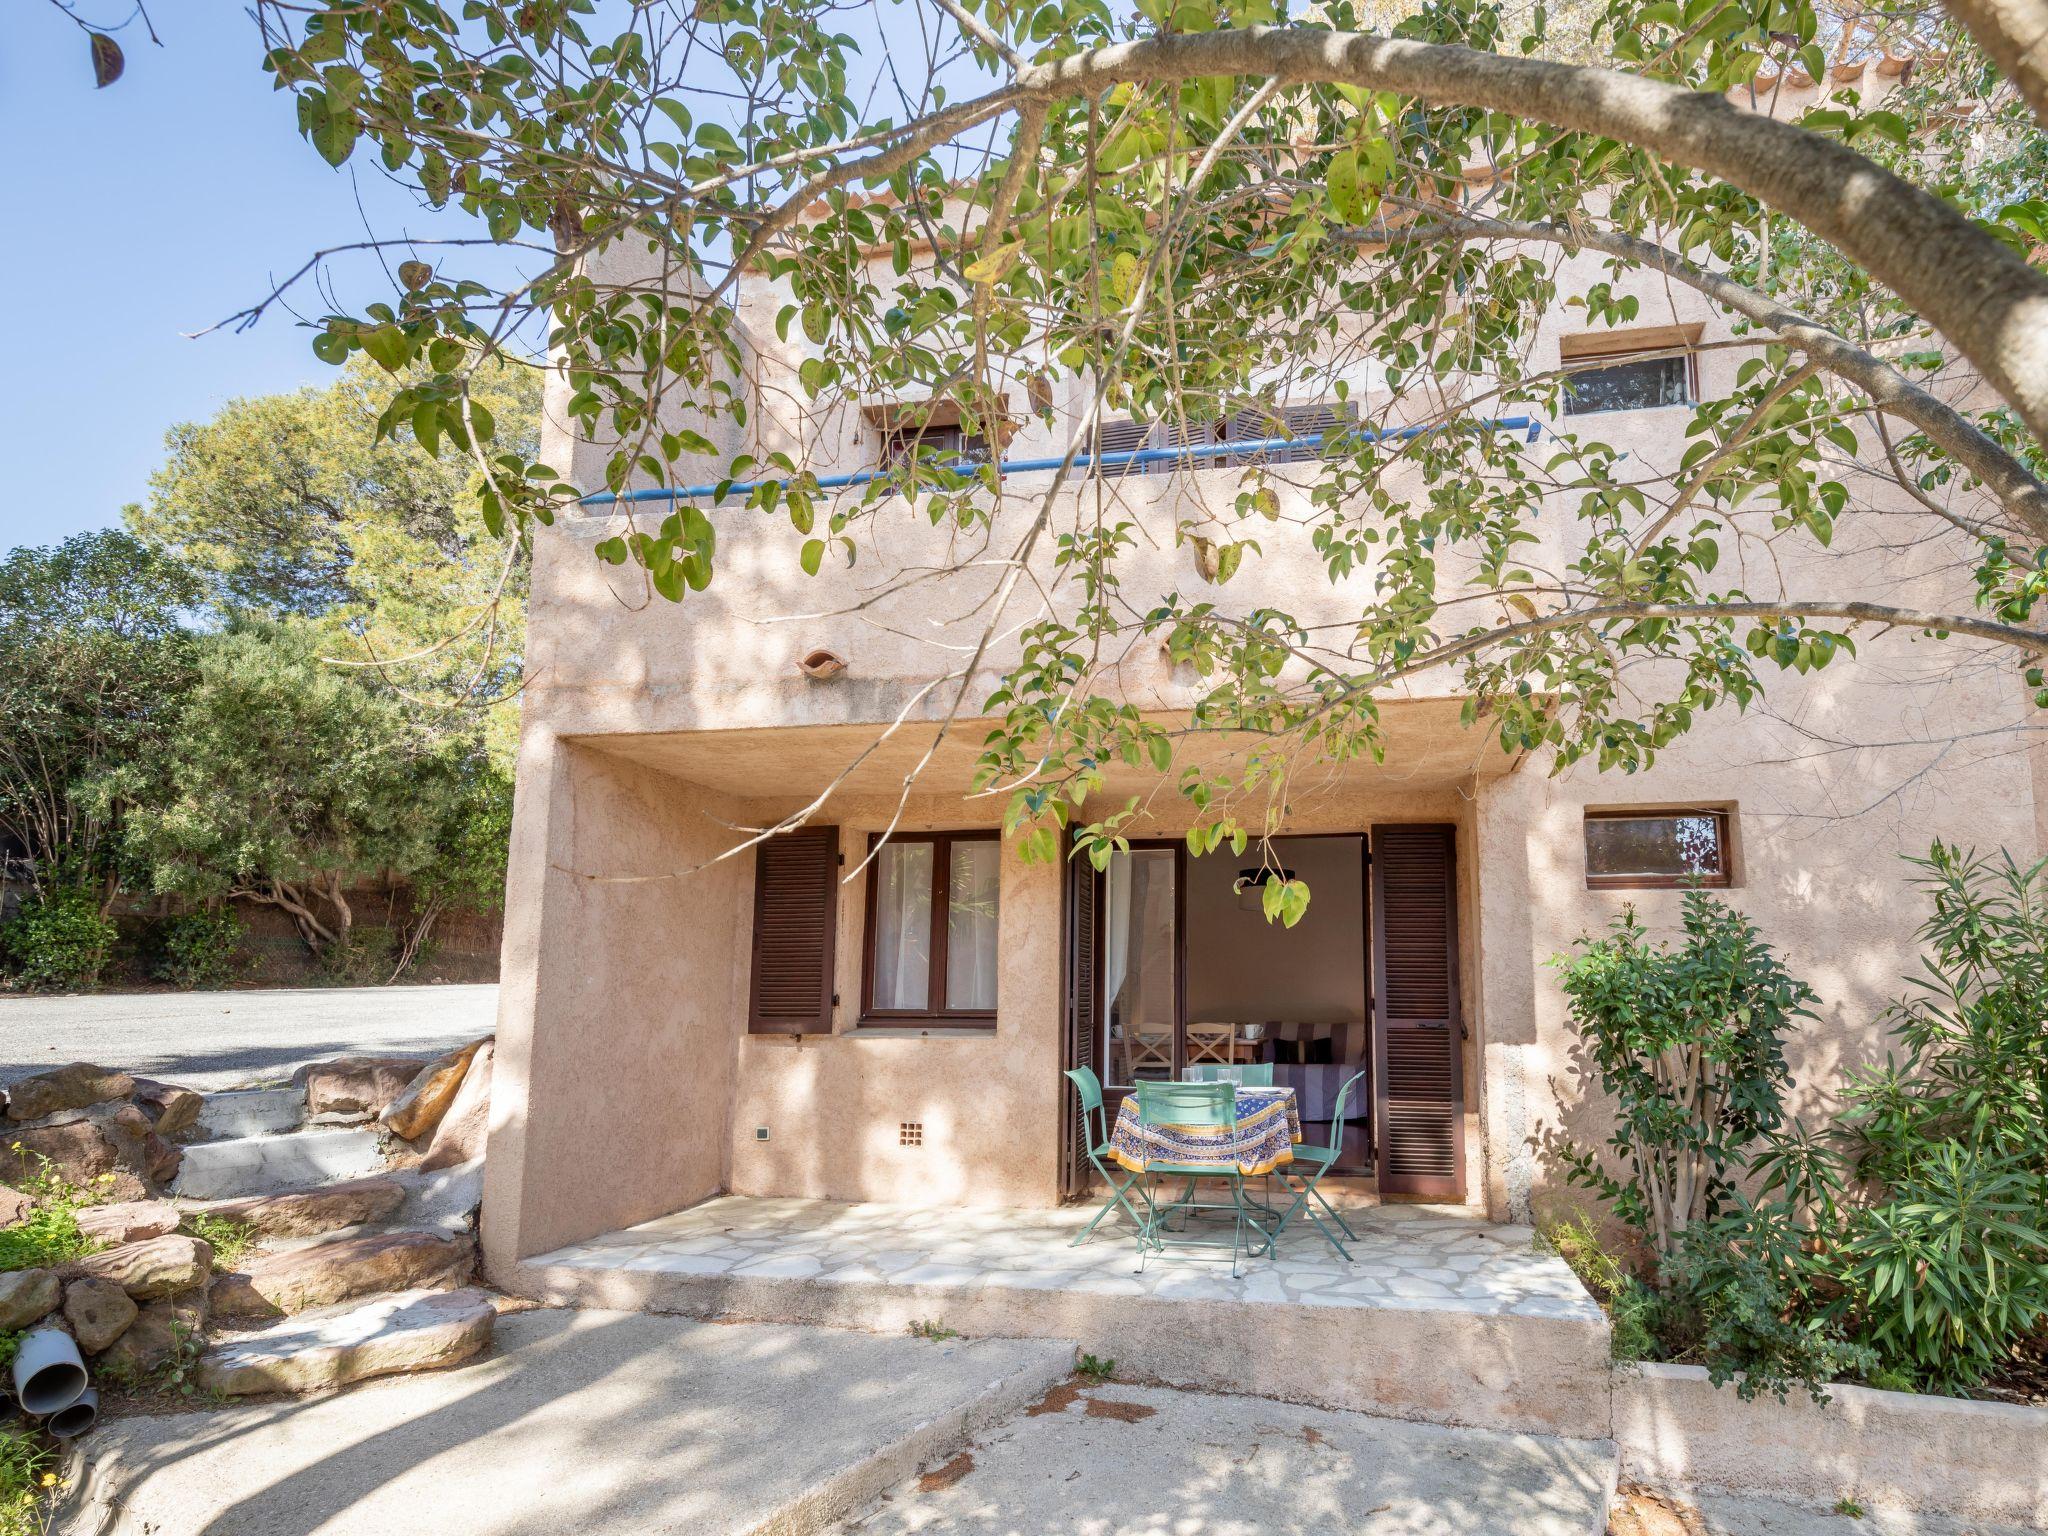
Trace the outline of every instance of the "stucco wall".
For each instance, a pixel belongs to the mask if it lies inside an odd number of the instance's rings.
[[[1035,1206],[1056,1203],[1060,1029],[1060,880],[1057,868],[1025,864],[1007,842],[1000,857],[998,1009],[994,1032],[860,1028],[863,874],[841,888],[836,949],[839,1000],[832,1034],[791,1037],[745,1034],[741,1018],[731,1119],[730,1187],[734,1193],[902,1203]],[[894,806],[855,802],[842,807],[838,817],[848,872],[865,856],[869,834],[886,826]],[[990,807],[923,800],[904,819],[904,831],[988,825]],[[899,1128],[907,1122],[921,1126],[921,1146],[902,1146]],[[748,863],[739,902],[749,910],[752,870]],[[749,814],[753,825],[775,808],[762,805]]]
[[[730,845],[730,810],[684,782],[585,745],[529,732],[523,742],[514,817],[512,866],[484,1207],[486,1262],[498,1264],[686,1206],[725,1186],[735,1017],[744,1017],[745,891],[734,861],[684,874]]]

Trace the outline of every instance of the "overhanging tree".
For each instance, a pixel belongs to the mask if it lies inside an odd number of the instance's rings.
[[[1608,68],[1552,58],[1547,13],[1435,0],[1392,22],[1344,0],[1290,18],[1270,0],[1144,0],[1135,13],[1090,0],[926,0],[854,9],[815,0],[584,1],[331,0],[310,10],[258,0],[270,69],[329,162],[372,157],[435,207],[464,209],[489,232],[403,246],[389,297],[324,319],[314,350],[334,363],[364,352],[393,377],[382,426],[472,455],[493,529],[550,520],[589,491],[730,478],[761,522],[800,529],[806,569],[861,551],[877,511],[903,490],[970,546],[993,537],[992,479],[925,455],[851,496],[827,497],[802,452],[721,456],[663,406],[743,422],[751,404],[733,293],[749,272],[784,285],[780,326],[808,343],[797,386],[813,411],[921,390],[958,401],[969,428],[999,439],[998,395],[1051,373],[1086,381],[1063,466],[1021,533],[978,555],[1002,572],[968,662],[948,670],[944,716],[998,714],[980,769],[1043,854],[1114,758],[1170,764],[1175,736],[1108,692],[1102,663],[1138,635],[1160,635],[1207,680],[1188,730],[1250,732],[1265,743],[1239,772],[1185,771],[1201,843],[1244,837],[1238,794],[1306,759],[1379,750],[1378,690],[1425,669],[1451,668],[1505,748],[1634,769],[1719,704],[1752,700],[1764,669],[1824,666],[1868,631],[1901,628],[2001,650],[2041,690],[2048,411],[2048,162],[2031,0],[1834,14],[1803,0],[1611,0],[1588,24]],[[1324,446],[1308,516],[1279,522],[1267,465],[1249,464],[1229,510],[1179,527],[1219,592],[1125,592],[1117,572],[1135,529],[1075,512],[1079,464],[1106,408],[1180,424],[1277,409],[1293,371],[1371,363],[1388,386],[1373,408],[1436,429],[1394,442],[1356,433]],[[1693,446],[1669,481],[1643,482],[1606,445],[1569,432],[1540,454],[1455,421],[1556,405],[1562,381],[1529,358],[1534,320],[1569,301],[1597,328],[1635,317],[1610,278],[1646,268],[1729,312],[1753,351],[1733,395],[1696,408]],[[1880,521],[1883,542],[1933,541],[1975,575],[1955,602],[1920,608],[1846,589],[1765,588],[1739,553]],[[480,371],[545,341],[565,368],[575,429],[612,444],[603,485],[572,486],[499,440],[475,396]],[[1332,636],[1267,605],[1246,573],[1278,538],[1308,539],[1333,573],[1374,573],[1356,622]],[[712,523],[687,507],[642,518],[599,550],[677,601],[715,577]],[[1877,49],[1914,60],[1900,87],[1786,119],[1768,86]],[[1032,563],[1050,550],[1056,599],[992,694],[970,692]],[[464,245],[484,240],[533,249],[533,276],[507,291],[465,272]],[[1572,558],[1556,569],[1521,562],[1542,506],[1573,515]],[[1601,254],[1610,280],[1561,289],[1557,252]],[[595,258],[617,245],[669,277],[615,280]]]

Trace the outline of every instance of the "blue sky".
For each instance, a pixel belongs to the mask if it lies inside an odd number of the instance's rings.
[[[380,235],[429,232],[428,217],[379,174],[372,157],[335,172],[297,134],[291,97],[271,91],[253,21],[233,0],[152,0],[161,49],[133,26],[117,34],[129,61],[123,78],[103,91],[93,89],[85,36],[53,6],[19,0],[10,7],[0,65],[0,185],[10,237],[0,243],[0,290],[13,295],[0,393],[10,472],[0,500],[0,550],[117,523],[123,503],[143,498],[170,424],[209,416],[230,398],[330,380],[334,372],[311,356],[308,332],[277,311],[248,333],[184,338],[252,301],[319,247],[364,238],[364,209]],[[84,0],[84,14],[118,17],[128,0]]]

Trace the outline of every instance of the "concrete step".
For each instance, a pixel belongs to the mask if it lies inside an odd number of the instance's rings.
[[[538,1310],[499,1317],[492,1352],[453,1369],[384,1378],[344,1393],[298,1399],[242,1399],[219,1408],[113,1419],[84,1440],[54,1529],[103,1536],[320,1531],[321,1536],[387,1536],[396,1531],[502,1536],[561,1531],[593,1536],[812,1536],[1041,1398],[1071,1369],[1071,1348],[1048,1340],[942,1341],[798,1328],[723,1326],[632,1314]]]
[[[299,1129],[305,1114],[305,1095],[302,1087],[238,1090],[206,1094],[195,1130],[202,1139],[217,1141],[281,1133]]]
[[[379,1376],[441,1368],[469,1358],[488,1345],[497,1313],[488,1294],[466,1287],[453,1291],[409,1290],[382,1296],[368,1303],[342,1305],[296,1316],[271,1327],[233,1338],[210,1349],[198,1367],[199,1387],[228,1396],[279,1391],[305,1391],[337,1387]]]
[[[383,1163],[378,1134],[368,1128],[249,1136],[187,1146],[171,1193],[189,1199],[222,1199],[274,1193],[293,1188],[361,1177],[381,1171]]]
[[[982,1436],[960,1456],[886,1492],[877,1506],[837,1527],[842,1536],[991,1536],[1084,1529],[1119,1536],[1178,1531],[1306,1536],[1339,1531],[1358,1536],[1604,1536],[1619,1465],[1614,1443],[1399,1422],[1239,1396],[1111,1384],[1064,1387],[1022,1415]]]

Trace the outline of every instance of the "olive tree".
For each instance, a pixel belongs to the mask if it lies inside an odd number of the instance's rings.
[[[395,280],[322,316],[312,346],[333,364],[366,353],[391,381],[379,428],[472,457],[493,530],[544,524],[601,491],[726,480],[751,513],[721,550],[698,507],[655,508],[598,548],[678,603],[713,580],[734,538],[795,526],[806,571],[860,556],[880,508],[904,491],[998,576],[966,663],[949,670],[943,719],[996,716],[979,768],[1033,854],[1049,854],[1111,760],[1171,764],[1186,733],[1251,732],[1266,745],[1230,770],[1184,769],[1200,840],[1244,839],[1246,790],[1308,761],[1379,751],[1381,691],[1428,669],[1448,669],[1502,747],[1633,770],[1718,706],[1748,704],[1773,670],[1823,667],[1871,633],[1899,629],[1994,653],[2042,689],[2048,349],[2041,0],[1832,12],[1810,0],[1613,0],[1576,9],[1579,44],[1555,47],[1547,8],[1432,0],[1389,13],[1341,0],[1289,12],[1279,0],[881,0],[867,7],[813,0],[381,0],[257,1],[267,67],[328,162],[373,165],[464,220],[437,234],[371,241]],[[998,396],[1054,375],[1084,386],[1061,465],[1021,533],[992,549],[995,472],[920,454],[863,489],[828,496],[805,450],[724,453],[663,411],[670,401],[737,427],[751,409],[735,292],[754,273],[787,294],[776,325],[807,345],[796,386],[805,411],[920,391],[957,401],[967,426],[999,441]],[[1590,434],[1566,431],[1540,449],[1459,422],[1556,407],[1563,382],[1527,345],[1537,317],[1571,303],[1597,328],[1635,318],[1617,278],[1646,270],[1719,306],[1750,350],[1733,395],[1698,405],[1680,472],[1650,481]],[[1149,531],[1075,510],[1104,410],[1182,424],[1279,407],[1289,369],[1370,363],[1408,436],[1347,432],[1322,445],[1309,516],[1280,519],[1263,464],[1247,464],[1232,505],[1204,523]],[[1955,601],[1924,604],[1776,580],[1774,551],[1881,519],[1883,539],[1940,541],[1965,574]],[[574,430],[610,447],[602,484],[573,485],[503,439],[475,386],[487,369],[549,352]],[[1333,574],[1373,572],[1355,621],[1330,634],[1271,606],[1251,572],[1277,540],[1304,540]],[[1170,730],[1113,695],[1101,662],[1137,636],[1159,637],[1206,681],[1191,721]],[[1837,96],[1794,118],[1772,90],[1870,53],[1910,61],[1895,89]],[[1118,576],[1139,536],[1197,542],[1205,587],[1126,592]],[[1572,519],[1568,562],[1525,561],[1542,508]],[[469,258],[478,243],[524,251],[527,275],[507,284]],[[1049,554],[1055,601],[1027,623],[1018,599]],[[249,324],[326,266],[327,251],[236,320]],[[1598,254],[1603,280],[1563,286],[1560,252]],[[998,634],[1011,635],[999,687],[972,691]],[[1090,810],[1080,835],[1100,847],[1128,812]],[[650,279],[608,278],[610,250],[632,250]]]

